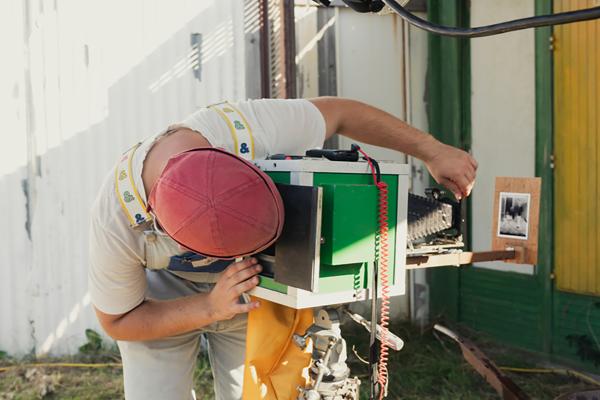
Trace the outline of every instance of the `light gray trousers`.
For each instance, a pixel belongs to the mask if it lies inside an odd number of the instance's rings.
[[[208,351],[214,379],[215,395],[217,400],[232,400],[241,399],[242,393],[247,315],[241,314],[228,321],[219,321],[200,330],[172,337],[150,341],[118,341],[123,364],[125,394],[126,400],[193,400],[193,377],[200,345],[200,335],[205,333],[208,343]],[[147,297],[157,299],[171,299],[211,290],[214,284],[191,282],[180,278],[165,270],[147,271],[148,290]],[[197,399],[208,399],[207,394],[197,393]]]

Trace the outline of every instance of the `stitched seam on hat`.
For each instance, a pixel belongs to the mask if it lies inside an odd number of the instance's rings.
[[[210,153],[208,161],[206,171],[206,180],[209,184],[207,189],[209,193],[211,200],[211,206],[215,209],[214,188],[214,182],[215,174],[210,172],[214,169],[216,158],[215,153]],[[220,224],[218,223],[218,219],[215,212],[211,217],[211,235],[213,239],[213,242],[219,251],[223,252],[225,247],[223,242],[224,238],[223,233],[220,228]]]
[[[218,207],[219,211],[221,211],[231,216],[236,218],[242,222],[244,222],[250,225],[255,224],[252,226],[257,226],[266,233],[270,233],[273,229],[267,225],[260,222],[260,221],[249,215],[243,214],[232,208],[225,205],[220,205],[219,203]]]
[[[207,205],[202,209],[197,210],[180,225],[171,235],[175,235],[188,226],[198,218],[211,209],[213,209],[214,208]]]
[[[231,197],[235,196],[236,195],[250,187],[255,185],[258,181],[262,180],[261,179],[257,177],[253,180],[246,183],[245,184],[234,187],[220,194],[214,198],[215,202],[221,200],[223,196],[231,195]]]
[[[208,197],[199,193],[188,187],[180,184],[175,181],[168,178],[161,178],[161,184],[162,184],[178,191],[194,200],[199,201],[203,201],[209,203],[211,202]]]

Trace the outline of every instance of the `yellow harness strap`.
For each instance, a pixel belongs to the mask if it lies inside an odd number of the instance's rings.
[[[115,187],[116,195],[122,208],[128,219],[132,228],[136,229],[152,220],[152,216],[148,213],[145,205],[135,185],[132,170],[132,160],[135,152],[141,144],[140,142],[124,153],[115,169]]]
[[[313,313],[312,309],[297,310],[261,299],[252,299],[260,301],[260,308],[249,312],[246,342],[246,355],[243,392],[243,400],[295,400],[298,394],[297,385],[306,386],[308,379],[308,369],[310,365],[312,347],[311,343],[302,351],[293,341],[293,334],[303,334],[313,322]]]
[[[227,101],[222,103],[214,104],[208,107],[218,113],[224,120],[228,126],[234,143],[234,147],[236,155],[247,160],[251,160],[255,159],[254,140],[252,130],[250,125],[242,113]]]

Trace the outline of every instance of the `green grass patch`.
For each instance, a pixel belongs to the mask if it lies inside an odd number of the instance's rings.
[[[440,334],[435,335],[432,329],[421,330],[402,323],[393,325],[391,330],[405,341],[405,347],[399,352],[390,351],[388,399],[407,399],[471,400],[499,399],[498,393],[464,360],[459,345]],[[560,394],[592,387],[574,378],[553,374],[529,374],[505,373],[533,399],[553,399]],[[525,368],[539,367],[546,361],[534,354],[504,346],[463,328],[456,331],[474,342],[498,367],[507,366]],[[352,371],[361,378],[361,399],[369,399],[368,366],[359,361],[353,353],[349,358]],[[350,349],[354,346],[360,358],[368,358],[368,334],[360,330],[345,334]]]
[[[406,342],[403,351],[391,353],[389,365],[390,381],[388,399],[407,399],[473,400],[500,399],[495,391],[464,361],[458,345],[441,335],[437,338],[431,329],[420,330],[407,324],[395,324],[391,329]],[[87,333],[90,345],[84,345],[77,356],[45,359],[24,358],[16,361],[4,353],[0,359],[0,368],[12,367],[0,374],[0,400],[69,399],[123,399],[122,371],[120,367],[78,368],[33,366],[34,363],[95,363],[112,364],[120,362],[118,351],[113,343],[104,342],[92,333]],[[506,373],[533,399],[554,399],[560,394],[591,387],[574,378],[553,374],[524,374]],[[460,333],[474,341],[484,353],[499,366],[507,366],[531,368],[543,365],[545,361],[534,354],[506,347],[474,332],[458,329]],[[354,375],[358,375],[361,380],[361,399],[368,399],[368,366],[362,363],[353,353],[352,348],[363,358],[367,358],[369,336],[363,329],[350,326],[344,328],[344,335],[348,342],[349,362]],[[198,358],[194,379],[196,393],[199,399],[214,399],[212,376],[208,356],[202,352]]]

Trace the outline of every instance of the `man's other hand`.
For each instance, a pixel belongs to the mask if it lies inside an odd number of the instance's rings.
[[[209,313],[214,320],[227,320],[233,318],[236,314],[248,312],[259,307],[259,302],[253,302],[244,304],[239,301],[241,295],[257,286],[260,279],[256,276],[262,269],[255,258],[247,258],[245,260],[231,264],[223,273],[208,296],[208,301]]]
[[[470,194],[475,182],[476,172],[478,165],[477,161],[470,155],[464,151],[437,141],[434,146],[430,149],[428,156],[423,159],[434,180],[451,191],[458,201]]]

